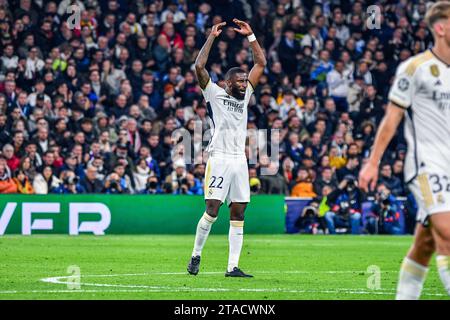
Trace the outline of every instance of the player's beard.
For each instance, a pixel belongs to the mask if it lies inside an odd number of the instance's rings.
[[[240,88],[234,87],[232,87],[231,90],[232,96],[239,100],[243,100],[245,96],[245,94],[242,94],[239,89]]]

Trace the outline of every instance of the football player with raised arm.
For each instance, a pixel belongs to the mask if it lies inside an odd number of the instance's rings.
[[[247,107],[252,94],[266,66],[266,60],[263,52],[249,24],[234,18],[233,21],[238,26],[232,29],[244,36],[249,40],[253,55],[254,65],[249,73],[238,67],[230,68],[225,75],[225,89],[212,82],[205,67],[210,51],[215,39],[220,35],[226,22],[214,25],[195,62],[195,71],[206,102],[212,130],[212,136],[207,149],[209,156],[205,173],[205,195],[206,209],[198,224],[191,259],[187,268],[189,274],[196,275],[199,271],[201,253],[211,229],[212,224],[216,221],[220,207],[226,201],[230,209],[229,246],[229,254],[228,265],[225,275],[227,277],[252,277],[241,270],[238,266],[243,240],[244,212],[250,200],[250,191],[247,161],[245,153],[245,145],[247,134]]]

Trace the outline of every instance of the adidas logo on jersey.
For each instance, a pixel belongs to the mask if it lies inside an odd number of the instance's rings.
[[[435,84],[433,85],[438,86],[442,85],[442,82],[438,79],[435,83]]]

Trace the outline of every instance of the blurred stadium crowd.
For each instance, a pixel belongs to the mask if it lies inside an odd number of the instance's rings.
[[[193,71],[193,63],[213,24],[223,21],[229,22],[212,49],[207,68],[213,81],[224,85],[223,77],[228,68],[236,66],[249,70],[252,64],[248,40],[233,31],[232,17],[248,21],[266,53],[268,65],[249,106],[249,129],[279,129],[280,152],[279,161],[271,162],[268,157],[261,157],[258,164],[250,166],[250,185],[253,194],[283,194],[299,197],[320,197],[353,184],[374,140],[375,131],[383,115],[388,91],[397,65],[411,56],[429,48],[432,39],[423,22],[426,6],[425,1],[277,0],[268,1],[226,0],[205,1],[197,0],[123,0],[95,1],[0,0],[0,193],[145,193],[203,194],[205,164],[188,165],[174,148],[173,130],[183,128],[192,134],[197,120],[204,130],[208,128],[207,111]],[[381,167],[380,183],[382,190],[395,196],[407,194],[402,175],[406,147],[401,131],[390,145]],[[71,28],[74,18],[66,9],[75,4],[81,9],[80,27]],[[371,23],[365,8],[376,3],[381,11],[380,20]],[[261,167],[274,167],[277,175],[260,175]],[[201,150],[207,145],[207,139],[192,146]]]

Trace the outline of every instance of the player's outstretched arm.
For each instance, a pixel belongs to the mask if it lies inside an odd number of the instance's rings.
[[[390,102],[387,107],[385,115],[378,129],[375,139],[373,148],[368,162],[364,166],[360,172],[359,177],[359,187],[367,193],[369,190],[369,185],[371,190],[374,190],[378,179],[378,171],[379,163],[387,147],[394,135],[404,115],[405,109],[398,106],[391,102]]]
[[[260,78],[263,73],[267,63],[262,49],[259,44],[256,38],[254,41],[250,41],[250,45],[252,49],[254,65],[249,74],[248,79],[254,88],[258,83]],[[249,24],[243,21],[239,20],[235,18],[233,21],[235,23],[240,27],[238,28],[232,28],[237,32],[244,36],[250,36],[254,34]]]
[[[213,26],[211,32],[202,48],[201,49],[196,59],[195,64],[195,71],[201,88],[204,89],[208,83],[209,79],[209,75],[205,67],[209,56],[210,50],[215,39],[215,38],[219,36],[222,31],[221,28],[226,25],[226,21]]]

